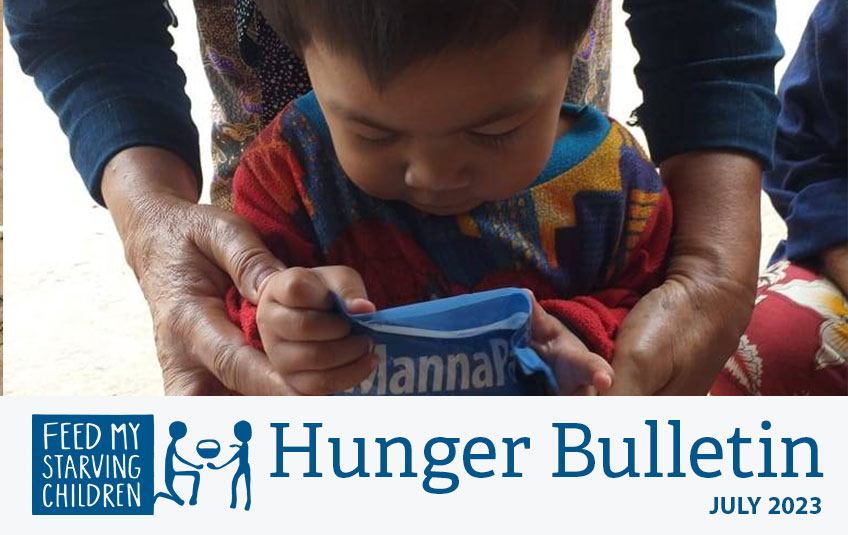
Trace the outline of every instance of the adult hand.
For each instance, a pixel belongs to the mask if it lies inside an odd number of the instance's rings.
[[[844,295],[848,296],[848,243],[842,245],[833,247],[822,253],[821,257],[823,274],[841,290]]]
[[[165,391],[169,395],[217,395],[235,392],[251,395],[286,394],[287,388],[264,354],[247,345],[241,332],[228,318],[223,297],[233,280],[242,294],[253,303],[258,302],[258,287],[267,276],[284,267],[265,247],[253,228],[232,213],[210,206],[195,204],[199,196],[193,171],[177,156],[166,150],[150,147],[134,147],[117,154],[105,168],[101,190],[123,243],[127,261],[134,271],[149,306],[153,319],[157,351],[162,369]]]
[[[613,361],[615,381],[609,393],[638,395],[659,394],[706,394],[728,357],[734,352],[750,318],[756,287],[760,241],[760,185],[762,169],[756,158],[737,153],[721,151],[703,151],[683,154],[670,158],[661,165],[661,175],[672,196],[674,215],[671,255],[666,281],[639,301],[618,330]]]

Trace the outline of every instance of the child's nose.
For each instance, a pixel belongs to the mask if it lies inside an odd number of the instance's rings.
[[[470,174],[465,166],[448,155],[431,154],[424,157],[419,157],[410,162],[407,167],[404,179],[406,185],[411,188],[437,192],[448,192],[465,188],[470,184]]]

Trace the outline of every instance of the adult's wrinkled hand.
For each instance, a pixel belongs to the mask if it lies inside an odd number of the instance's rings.
[[[265,355],[247,344],[242,333],[228,318],[224,298],[232,279],[242,295],[255,304],[258,300],[259,288],[269,275],[284,267],[266,248],[253,228],[234,214],[214,207],[197,204],[198,194],[194,173],[180,158],[166,150],[150,147],[134,147],[121,152],[110,161],[103,174],[102,193],[123,242],[127,261],[135,273],[152,313],[158,355],[163,373],[165,392],[171,395],[217,395],[233,393],[267,395],[290,393]]]
[[[642,298],[626,318],[616,335],[616,348],[612,363],[616,379],[609,394],[646,395],[650,394],[695,395],[706,394],[728,357],[734,352],[750,319],[756,287],[760,241],[760,180],[762,169],[754,158],[738,153],[719,151],[690,152],[674,157],[661,164],[661,174],[671,194],[675,218],[670,261],[665,282]]]

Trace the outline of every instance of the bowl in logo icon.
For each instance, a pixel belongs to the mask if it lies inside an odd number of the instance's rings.
[[[214,459],[220,452],[220,444],[216,440],[210,439],[205,439],[197,442],[196,450],[199,456],[205,459]]]

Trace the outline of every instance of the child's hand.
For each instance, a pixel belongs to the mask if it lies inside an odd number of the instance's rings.
[[[531,321],[531,347],[553,368],[561,395],[584,395],[607,392],[612,385],[613,369],[602,357],[588,350],[584,343],[556,318],[545,311],[531,293],[533,305]]]
[[[371,342],[366,336],[349,334],[351,325],[339,314],[332,312],[334,291],[342,298],[348,310],[353,313],[373,312],[376,308],[367,298],[363,282],[356,271],[345,266],[326,266],[315,268],[288,268],[268,277],[260,291],[257,318],[259,333],[267,355],[288,386],[297,393],[318,395],[340,392],[361,382],[371,373],[378,360],[372,352]]]

